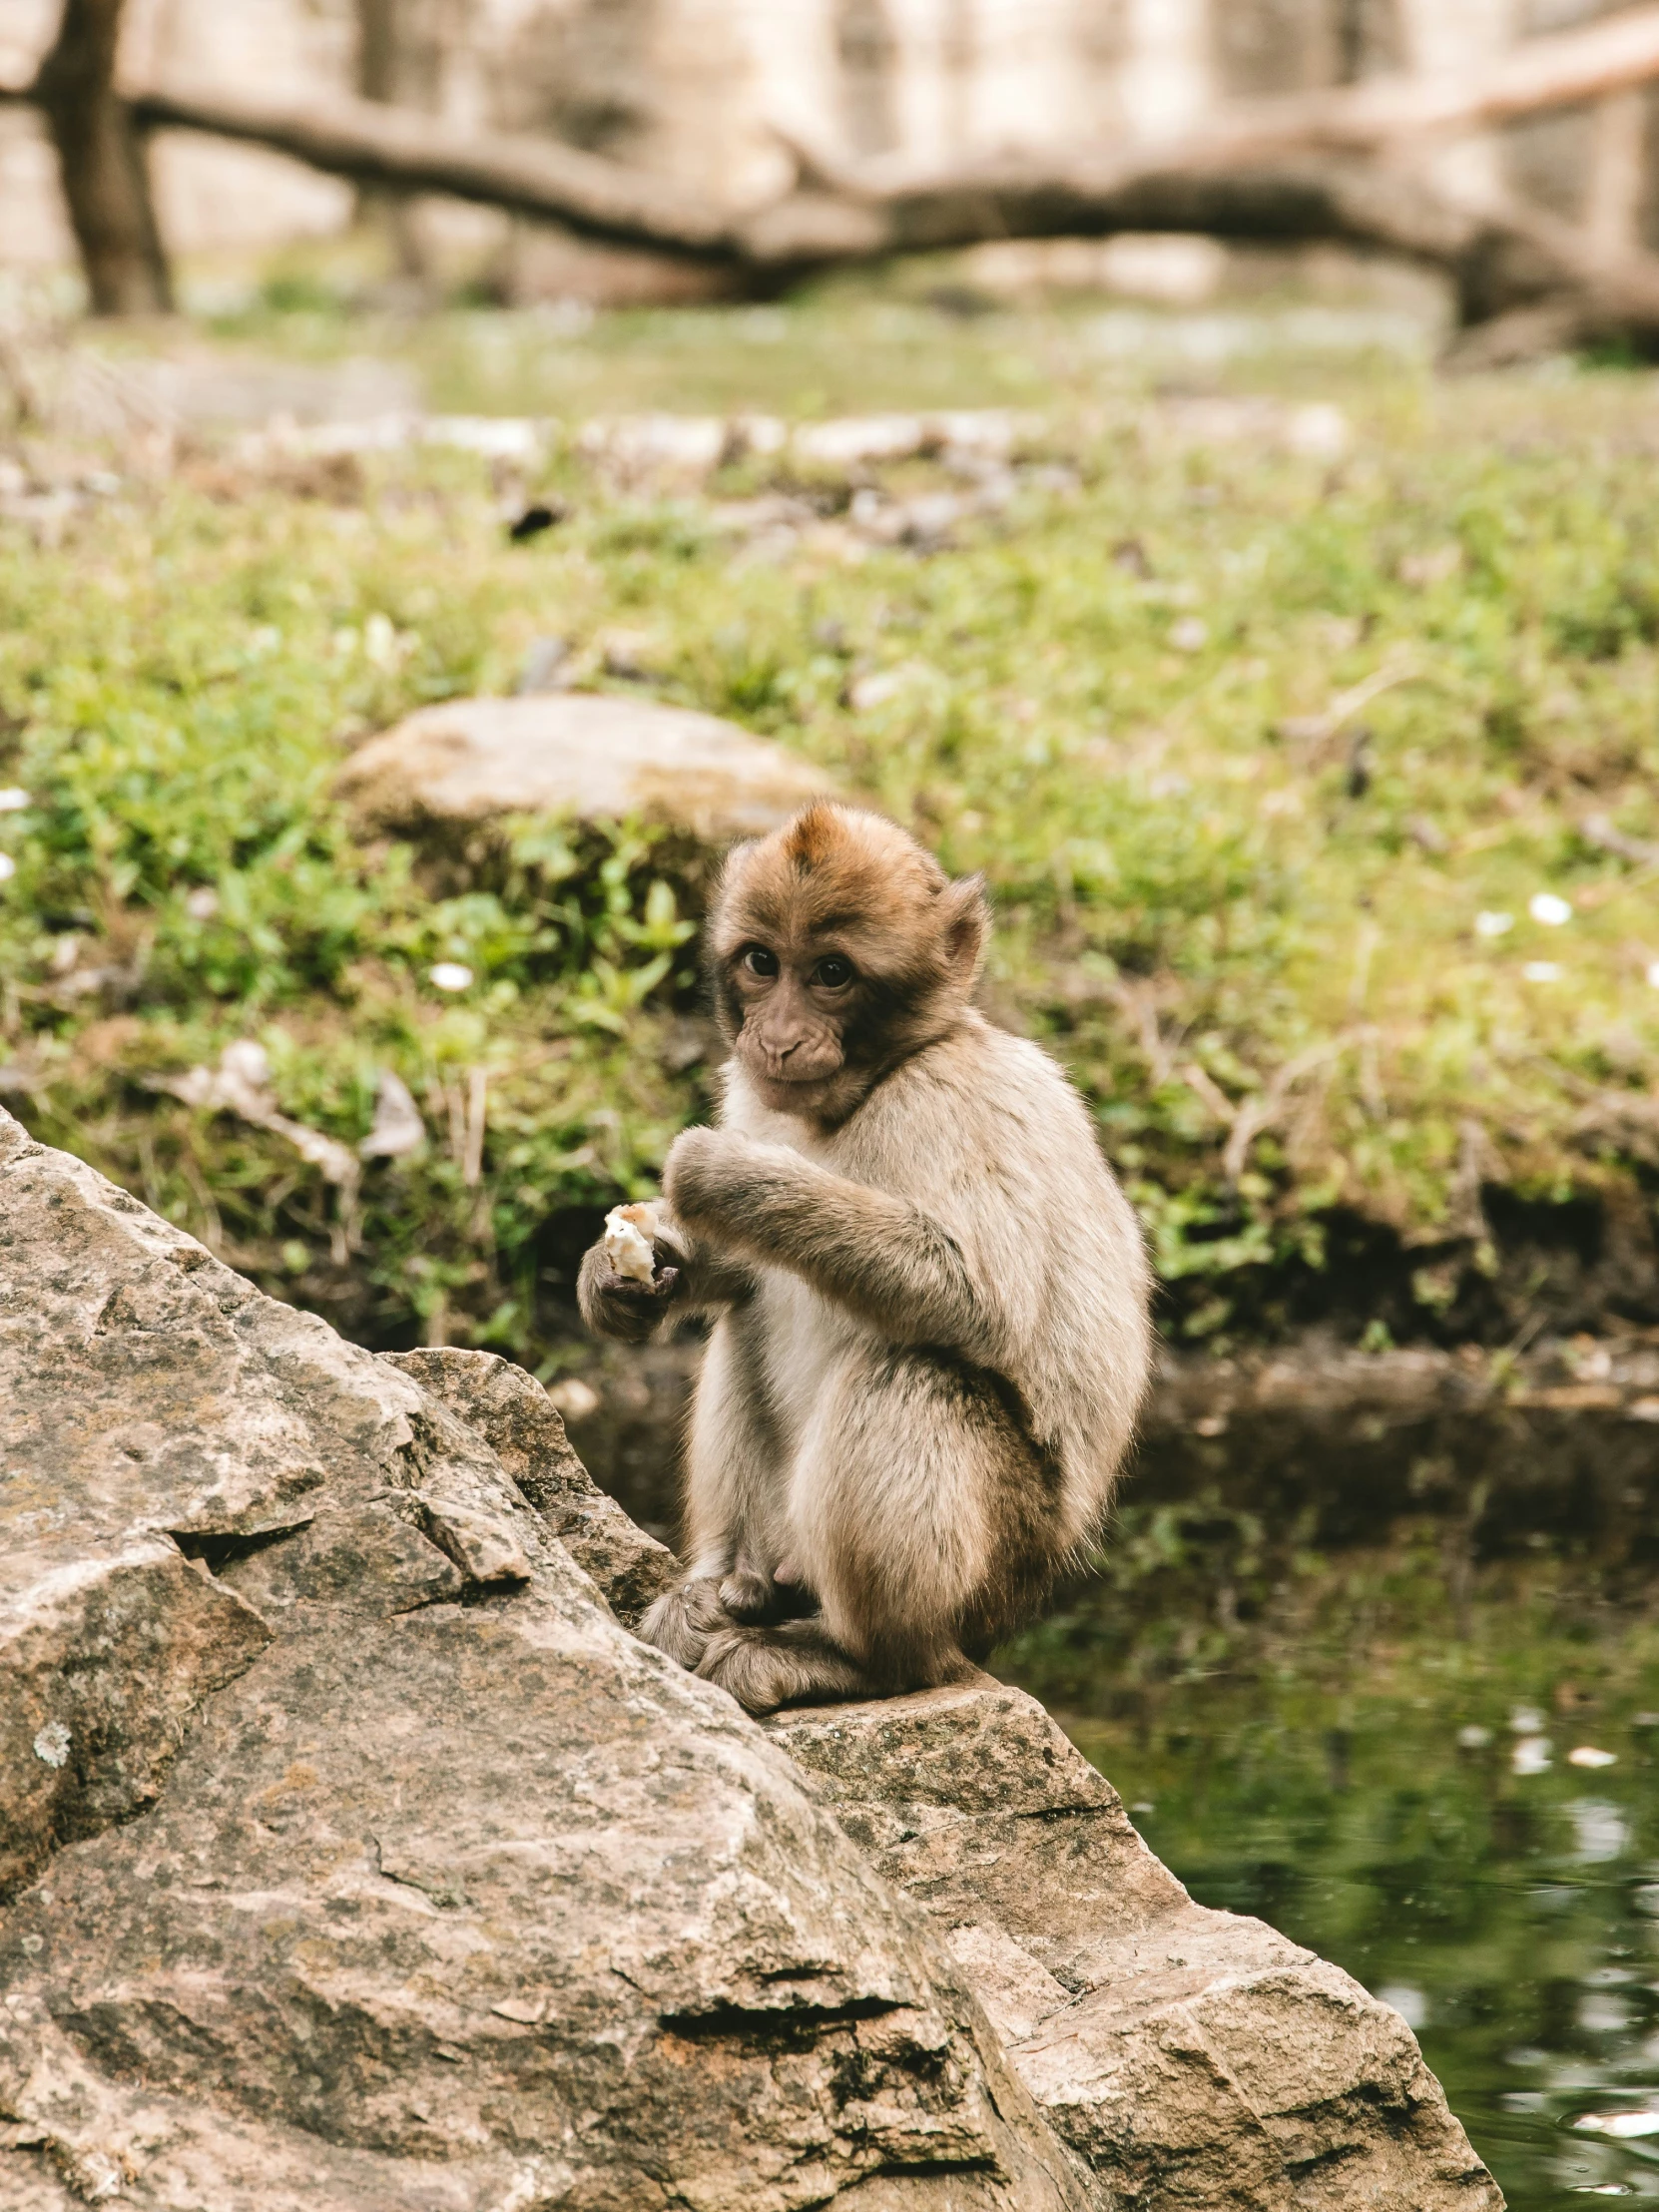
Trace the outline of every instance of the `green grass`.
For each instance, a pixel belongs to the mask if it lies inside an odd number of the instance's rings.
[[[601,1204],[649,1188],[676,1129],[707,1109],[704,1068],[683,1066],[698,872],[628,825],[582,838],[525,827],[474,880],[438,879],[403,845],[360,840],[329,796],[349,743],[426,700],[507,689],[533,638],[557,631],[596,664],[604,631],[632,632],[655,695],[731,716],[826,765],[991,885],[998,914],[990,1003],[1053,1045],[1084,1088],[1150,1230],[1176,1330],[1220,1341],[1330,1300],[1323,1273],[1359,1237],[1391,1241],[1411,1288],[1387,1310],[1394,1334],[1454,1327],[1505,1259],[1470,1207],[1472,1174],[1542,1210],[1588,1194],[1645,1208],[1642,1109],[1659,1072],[1657,879],[1584,839],[1586,816],[1659,840],[1653,384],[1619,373],[1436,384],[1397,362],[1254,362],[1233,380],[1344,403],[1354,439],[1340,460],[1299,457],[1258,434],[1207,445],[1088,344],[1086,316],[1046,311],[960,322],[905,299],[832,295],[793,306],[604,318],[575,336],[522,317],[440,317],[406,342],[436,404],[607,407],[1012,402],[1046,412],[1036,458],[1067,464],[929,558],[807,538],[784,559],[749,558],[700,496],[609,492],[564,443],[546,468],[571,518],[524,547],[506,542],[504,508],[534,489],[460,454],[377,457],[348,496],[206,457],[87,504],[52,548],[0,523],[0,781],[29,793],[27,810],[0,815],[4,1096],[43,1137],[84,1154],[268,1284],[382,1342],[424,1330],[555,1365],[571,1250]],[[367,1130],[378,1069],[401,1073],[433,1133],[424,1157],[370,1168],[350,1209],[281,1138],[188,1109],[147,1087],[248,1035],[266,1041],[282,1110],[352,1144]],[[322,360],[364,339],[326,316],[263,317],[237,334]],[[1336,698],[1384,672],[1394,680],[1331,737],[1312,727]],[[463,1172],[480,1069],[489,1123],[476,1185]],[[426,977],[445,958],[474,968],[472,989],[446,997]],[[898,674],[879,706],[850,706],[860,675]],[[1563,928],[1529,918],[1535,891],[1573,902]],[[1229,1116],[1262,1121],[1226,1173]],[[766,488],[752,461],[716,493]],[[1475,933],[1483,910],[1515,917],[1503,936]]]

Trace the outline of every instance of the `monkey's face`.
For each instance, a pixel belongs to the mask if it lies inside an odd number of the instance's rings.
[[[942,1032],[971,992],[984,932],[984,905],[977,882],[952,884],[929,856],[894,825],[838,807],[819,806],[767,839],[734,852],[711,920],[710,945],[720,1021],[754,1090],[767,1107],[829,1126],[845,1119],[889,1067]]]
[[[764,1103],[775,1110],[820,1119],[836,1119],[853,1105],[865,1086],[848,1062],[865,1038],[868,987],[848,950],[838,941],[792,942],[780,931],[771,943],[757,934],[739,947],[727,965],[722,994],[736,1051]]]

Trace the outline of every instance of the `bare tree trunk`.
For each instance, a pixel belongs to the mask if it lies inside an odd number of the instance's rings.
[[[396,105],[399,97],[399,0],[357,0],[357,90],[362,99],[384,105]],[[418,280],[424,274],[418,237],[407,195],[380,187],[364,185],[357,189],[357,211],[359,222],[383,225],[391,241],[401,276]]]
[[[165,313],[173,306],[169,274],[152,201],[145,152],[127,104],[116,95],[113,85],[123,0],[66,0],[58,34],[35,79],[31,94],[46,118],[57,151],[66,203],[81,255],[93,311],[100,314]]]
[[[1588,192],[1583,223],[1591,253],[1601,260],[1613,260],[1641,250],[1641,207],[1645,175],[1646,97],[1642,90],[1632,89],[1608,97],[1595,110]]]
[[[357,89],[362,98],[388,104],[394,102],[396,95],[396,0],[357,0],[358,47],[357,62]]]

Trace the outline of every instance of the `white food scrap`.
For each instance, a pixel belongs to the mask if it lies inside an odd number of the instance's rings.
[[[620,1276],[649,1285],[655,1281],[654,1237],[657,1229],[657,1209],[647,1202],[614,1207],[605,1219],[604,1248],[613,1271]]]

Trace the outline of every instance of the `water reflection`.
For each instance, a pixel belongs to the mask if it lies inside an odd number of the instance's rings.
[[[1617,1613],[1559,1577],[1490,1585],[1470,1613],[1466,1638],[1447,1638],[1442,1586],[1389,1561],[1334,1581],[1324,1561],[1252,1631],[1183,1645],[1146,1591],[1105,1593],[1006,1655],[1001,1671],[1045,1696],[1085,1752],[1116,1782],[1146,1838],[1203,1902],[1257,1915],[1338,1962],[1404,2015],[1516,2212],[1561,2212],[1587,2194],[1659,2199],[1659,1634],[1645,1607]]]

